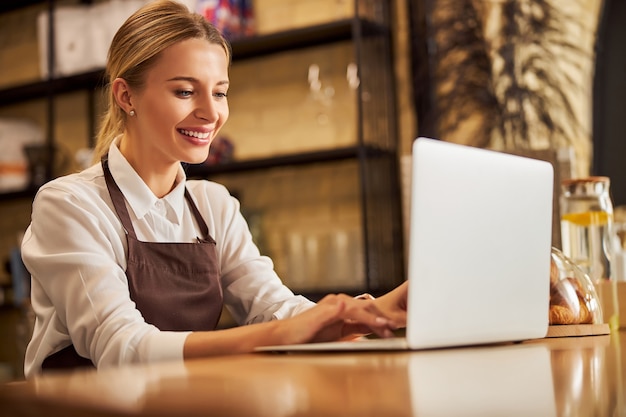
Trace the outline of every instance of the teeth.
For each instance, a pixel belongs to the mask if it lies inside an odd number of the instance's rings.
[[[182,129],[178,130],[185,135],[201,139],[204,139],[208,138],[210,133],[208,132],[203,133],[201,132],[196,132]]]

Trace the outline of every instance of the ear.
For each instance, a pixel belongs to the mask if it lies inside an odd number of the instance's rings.
[[[132,96],[130,88],[126,80],[122,78],[116,78],[112,83],[112,92],[118,106],[127,114],[134,108],[131,102],[131,96]]]

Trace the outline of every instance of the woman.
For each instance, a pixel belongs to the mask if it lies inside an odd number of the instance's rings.
[[[107,63],[109,104],[99,135],[96,151],[97,163],[82,172],[53,180],[42,187],[34,200],[32,220],[22,243],[22,257],[32,276],[32,304],[37,318],[25,360],[25,376],[31,377],[47,369],[81,366],[109,367],[129,363],[184,359],[203,356],[249,352],[257,346],[335,340],[373,332],[382,337],[391,336],[394,329],[405,324],[406,283],[379,299],[354,299],[345,295],[330,295],[315,304],[283,287],[269,259],[259,254],[236,202],[221,185],[207,181],[187,181],[180,162],[201,163],[207,158],[209,146],[228,118],[229,45],[214,27],[176,2],[161,1],[150,3],[130,17],[117,32],[111,44]],[[223,305],[227,307],[241,327],[215,331]]]

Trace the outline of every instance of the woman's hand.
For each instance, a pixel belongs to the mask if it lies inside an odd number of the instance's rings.
[[[385,316],[391,320],[399,327],[406,327],[406,320],[408,301],[408,286],[409,282],[406,281],[386,294],[374,300],[378,310],[382,312]]]
[[[365,297],[365,299],[354,298],[344,294],[328,295],[313,307],[298,315],[287,319],[255,324],[217,331],[193,332],[186,338],[183,355],[187,358],[250,352],[257,346],[277,345],[344,340],[372,333],[384,338],[394,336],[394,330],[406,325],[407,292],[408,284],[406,282],[390,292],[376,299]]]
[[[372,333],[380,337],[393,337],[395,329],[405,326],[406,322],[407,294],[408,282],[405,282],[390,292],[376,299],[356,299],[344,294],[329,295],[320,300],[316,306],[299,315],[284,321],[287,340],[283,343],[299,343],[331,341],[352,338]]]

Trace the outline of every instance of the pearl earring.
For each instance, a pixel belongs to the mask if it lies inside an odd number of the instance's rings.
[[[134,110],[130,110],[129,114],[131,117],[135,116],[135,112]]]

